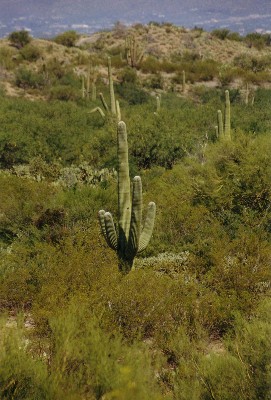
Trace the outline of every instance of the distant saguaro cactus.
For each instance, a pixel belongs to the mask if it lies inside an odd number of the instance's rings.
[[[115,98],[114,88],[112,72],[111,63],[111,59],[112,58],[108,57],[108,78],[109,84],[110,104],[110,109],[103,95],[103,93],[99,93],[100,98],[102,102],[102,104],[104,108],[107,113],[111,112],[112,115],[117,117],[117,120],[120,121],[121,117],[120,110],[120,106],[118,102]],[[96,88],[95,90],[95,95],[96,93]]]
[[[110,248],[117,252],[119,260],[119,268],[122,273],[127,273],[132,269],[135,256],[146,248],[152,235],[155,217],[156,207],[155,203],[151,202],[149,204],[144,226],[142,228],[142,187],[141,178],[137,176],[133,178],[132,202],[131,204],[128,152],[128,148],[126,126],[121,120],[118,124],[117,134],[118,138],[118,148],[117,152],[118,156],[118,225],[116,230],[111,213],[103,210],[99,210],[99,219],[102,232]]]
[[[225,115],[224,128],[224,132],[225,140],[230,141],[231,139],[231,118],[230,101],[229,92],[227,89],[225,92]]]
[[[145,50],[140,50],[139,47],[137,40],[135,36],[130,36],[126,38],[125,43],[125,49],[127,64],[132,67],[134,68],[138,66],[142,60],[144,55]]]
[[[219,140],[231,141],[231,120],[230,101],[229,92],[227,89],[225,92],[225,110],[224,125],[223,123],[223,119],[221,110],[217,110],[217,132]]]

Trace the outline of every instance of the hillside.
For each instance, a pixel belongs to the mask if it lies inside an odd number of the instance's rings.
[[[0,399],[59,400],[270,400],[271,318],[271,139],[270,36],[254,34],[242,38],[225,29],[206,33],[200,29],[186,30],[167,24],[153,23],[147,26],[138,25],[128,28],[118,23],[113,30],[86,36],[67,31],[50,41],[32,38],[24,30],[0,42],[0,345]]]
[[[47,63],[52,64],[56,61],[62,67],[72,71],[80,80],[80,75],[86,75],[89,63],[95,70],[95,79],[106,79],[107,72],[106,65],[106,56],[111,56],[114,76],[116,83],[120,81],[125,67],[129,66],[126,61],[127,39],[134,38],[137,57],[143,56],[136,66],[137,76],[143,86],[148,87],[153,76],[159,74],[161,81],[159,89],[181,91],[182,78],[181,76],[183,69],[186,74],[186,79],[188,83],[219,87],[226,86],[244,89],[246,84],[269,87],[270,83],[271,47],[264,44],[264,36],[253,34],[242,40],[239,36],[226,30],[215,31],[211,33],[199,29],[189,30],[169,24],[151,24],[144,26],[139,24],[129,28],[117,23],[113,31],[100,32],[87,36],[80,36],[73,47],[68,47],[49,41],[34,38],[29,45],[30,49],[18,50],[11,46],[7,39],[0,41],[1,69],[1,80],[8,93],[29,96],[29,91],[26,84],[23,91],[14,84],[14,76],[20,66],[42,75]],[[38,97],[46,95],[39,90]],[[48,85],[44,84],[44,89],[48,89]]]

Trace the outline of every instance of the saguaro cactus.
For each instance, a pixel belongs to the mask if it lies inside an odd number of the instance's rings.
[[[125,48],[127,64],[130,66],[134,68],[138,66],[142,60],[144,55],[144,50],[140,51],[139,50],[139,46],[137,42],[137,40],[135,36],[130,36],[126,38],[125,43]]]
[[[135,256],[146,248],[152,235],[155,217],[156,207],[155,203],[151,202],[149,203],[144,226],[142,228],[142,185],[140,176],[134,177],[132,187],[132,203],[131,203],[128,155],[128,150],[126,124],[121,120],[118,124],[118,180],[118,225],[116,230],[111,213],[103,210],[99,210],[99,219],[102,232],[109,246],[117,252],[119,260],[119,268],[122,273],[127,273],[132,269]]]
[[[227,89],[225,92],[225,109],[224,126],[223,123],[223,119],[221,110],[217,110],[217,116],[218,136],[219,140],[230,141],[231,139],[231,120],[230,103],[229,92]]]
[[[218,137],[220,140],[224,138],[224,134],[223,123],[222,113],[221,110],[218,110],[217,113],[218,132]]]
[[[108,57],[108,73],[109,83],[110,99],[111,111],[114,116],[116,113],[116,107],[115,98],[113,82],[112,72],[111,63],[111,59],[112,58]]]
[[[230,101],[229,92],[227,89],[225,92],[225,117],[224,128],[224,132],[225,140],[231,141],[231,118],[230,105]]]

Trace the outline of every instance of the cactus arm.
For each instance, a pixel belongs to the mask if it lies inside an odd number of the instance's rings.
[[[142,252],[147,246],[149,242],[152,235],[154,225],[156,210],[156,206],[154,202],[150,202],[148,206],[148,208],[144,226],[142,232],[140,236],[138,251],[138,253]]]
[[[112,249],[117,250],[118,246],[118,241],[117,234],[115,228],[115,227],[111,213],[107,212],[104,214],[105,230],[106,228],[107,239],[109,244]]]
[[[89,112],[92,113],[93,113],[97,111],[98,112],[99,112],[102,117],[105,118],[105,114],[101,108],[100,107],[96,107],[94,108]]]
[[[100,98],[102,102],[103,106],[108,113],[109,110],[108,106],[104,98],[103,93],[99,93]]]
[[[129,234],[131,213],[130,196],[130,182],[129,173],[128,150],[126,125],[122,120],[118,124],[118,172],[119,176],[118,183],[118,206],[119,236],[119,244],[121,251],[125,252],[125,248],[127,244]]]
[[[133,189],[132,206],[131,217],[129,237],[127,251],[127,256],[134,258],[138,250],[139,244],[139,240],[141,231],[142,209],[142,187],[141,178],[137,175],[133,180]]]
[[[112,215],[108,212],[103,211],[105,210],[100,210],[98,214],[98,216],[101,228],[102,233],[106,241],[110,248],[114,249],[112,250],[117,250],[117,235],[115,229],[115,227],[113,222]]]
[[[229,92],[227,89],[225,92],[226,101],[225,99],[225,122],[224,131],[225,139],[227,140],[231,140],[231,118],[230,105],[230,101]]]
[[[100,223],[102,233],[105,238],[107,238],[107,236],[105,226],[105,222],[104,218],[105,212],[104,210],[100,210],[98,214],[98,218]]]

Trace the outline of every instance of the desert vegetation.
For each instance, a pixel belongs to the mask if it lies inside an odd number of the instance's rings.
[[[0,399],[180,400],[269,400],[271,392],[271,302],[270,298],[271,258],[271,139],[270,36],[253,34],[242,37],[226,30],[206,32],[198,28],[189,31],[168,23],[158,24],[153,22],[146,25],[138,24],[129,28],[117,23],[112,31],[98,32],[88,37],[80,37],[75,31],[67,31],[50,41],[32,38],[20,32],[0,41],[0,325]]]

